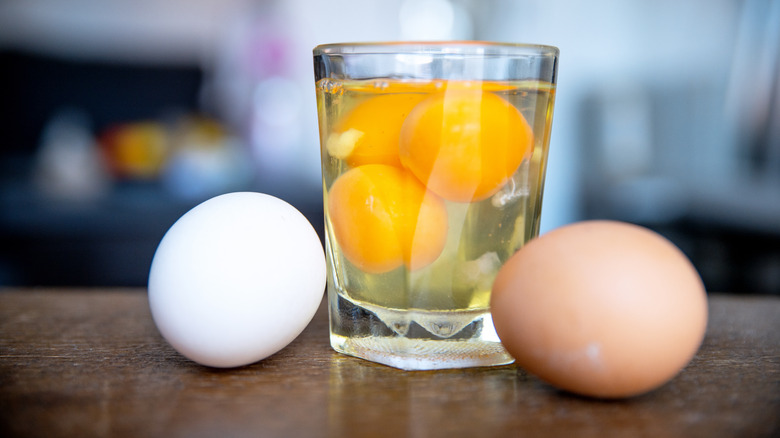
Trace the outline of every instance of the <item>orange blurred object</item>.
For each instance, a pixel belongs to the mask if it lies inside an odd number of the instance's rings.
[[[143,121],[118,125],[108,129],[100,138],[100,143],[110,170],[116,177],[136,179],[152,179],[158,177],[168,157],[170,150],[170,142],[168,134],[164,126],[160,123],[149,121]]]

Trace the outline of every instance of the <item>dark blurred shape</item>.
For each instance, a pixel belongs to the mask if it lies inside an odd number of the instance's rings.
[[[192,205],[168,196],[154,181],[118,184],[103,196],[63,196],[63,192],[51,193],[34,182],[46,126],[66,109],[75,109],[87,119],[86,126],[93,135],[121,121],[156,119],[166,110],[185,112],[196,111],[202,74],[198,67],[136,65],[80,61],[10,51],[0,52],[0,127],[2,146],[0,150],[0,285],[121,285],[136,286],[144,284],[153,252],[166,229]],[[55,158],[62,160],[62,155],[54,154]],[[88,169],[76,169],[83,174]]]
[[[0,52],[0,127],[2,146],[0,150],[0,285],[143,285],[152,254],[165,230],[190,205],[171,199],[153,183],[118,185],[105,196],[86,198],[52,196],[35,183],[34,178],[47,124],[65,109],[75,109],[87,119],[86,125],[93,135],[120,121],[158,118],[161,110],[195,111],[202,74],[197,67],[136,65],[81,61],[10,51]]]
[[[748,0],[743,3],[732,73],[729,86],[727,114],[737,122],[737,134],[741,140],[743,158],[749,167],[749,171],[757,178],[770,178],[780,182],[780,2],[769,0]]]
[[[84,203],[53,201],[24,186],[10,187],[5,185],[0,205],[0,285],[57,286],[141,286],[145,284],[152,256],[160,239],[171,224],[188,209],[189,205],[176,202],[153,187],[121,187],[114,190],[110,196],[96,202]]]
[[[199,67],[168,65],[164,66],[86,61],[45,56],[13,51],[0,51],[0,93],[3,116],[0,120],[0,127],[3,133],[3,155],[10,153],[31,154],[38,143],[42,129],[49,118],[64,107],[78,108],[89,114],[96,132],[118,121],[160,118],[160,110],[195,110],[198,106],[198,95],[203,75]]]

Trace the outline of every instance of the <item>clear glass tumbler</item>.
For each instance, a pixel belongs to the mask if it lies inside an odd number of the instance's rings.
[[[497,271],[510,256],[538,233],[556,85],[558,49],[550,46],[471,42],[322,44],[313,50],[322,161],[331,346],[339,352],[407,370],[499,365],[513,362],[495,334],[489,308],[490,291]]]

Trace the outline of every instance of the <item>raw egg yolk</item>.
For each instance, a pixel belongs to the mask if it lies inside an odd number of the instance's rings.
[[[530,155],[533,145],[533,134],[530,126],[521,113],[507,101],[497,95],[477,89],[457,88],[437,94],[423,101],[412,110],[403,125],[400,136],[399,153],[402,165],[408,169],[431,190],[448,200],[459,202],[468,202],[482,200],[497,192],[514,173],[525,158]]]
[[[400,130],[405,119],[415,105],[425,97],[423,94],[383,94],[362,101],[337,122],[333,132],[326,141],[326,148],[331,156],[346,160],[348,165],[355,167],[366,164],[384,164],[400,166],[398,155],[398,146]]]
[[[346,258],[363,271],[370,273],[383,273],[398,268],[403,264],[412,270],[422,268],[433,262],[442,251],[446,240],[448,222],[446,209],[443,200],[428,190],[410,173],[398,167],[378,164],[370,164],[351,169],[338,178],[329,191],[328,200],[329,217],[337,242]]]

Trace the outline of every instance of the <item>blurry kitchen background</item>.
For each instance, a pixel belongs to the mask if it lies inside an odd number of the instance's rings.
[[[365,1],[267,0],[0,0],[0,285],[144,286],[156,245],[176,219],[194,205],[216,194],[238,190],[256,190],[280,196],[300,209],[322,232],[322,202],[311,51],[316,44],[349,41],[472,39],[550,44],[560,47],[559,82],[541,231],[582,219],[611,218],[642,224],[665,234],[692,259],[710,291],[780,294],[780,1],[764,0],[514,0],[369,0]]]

